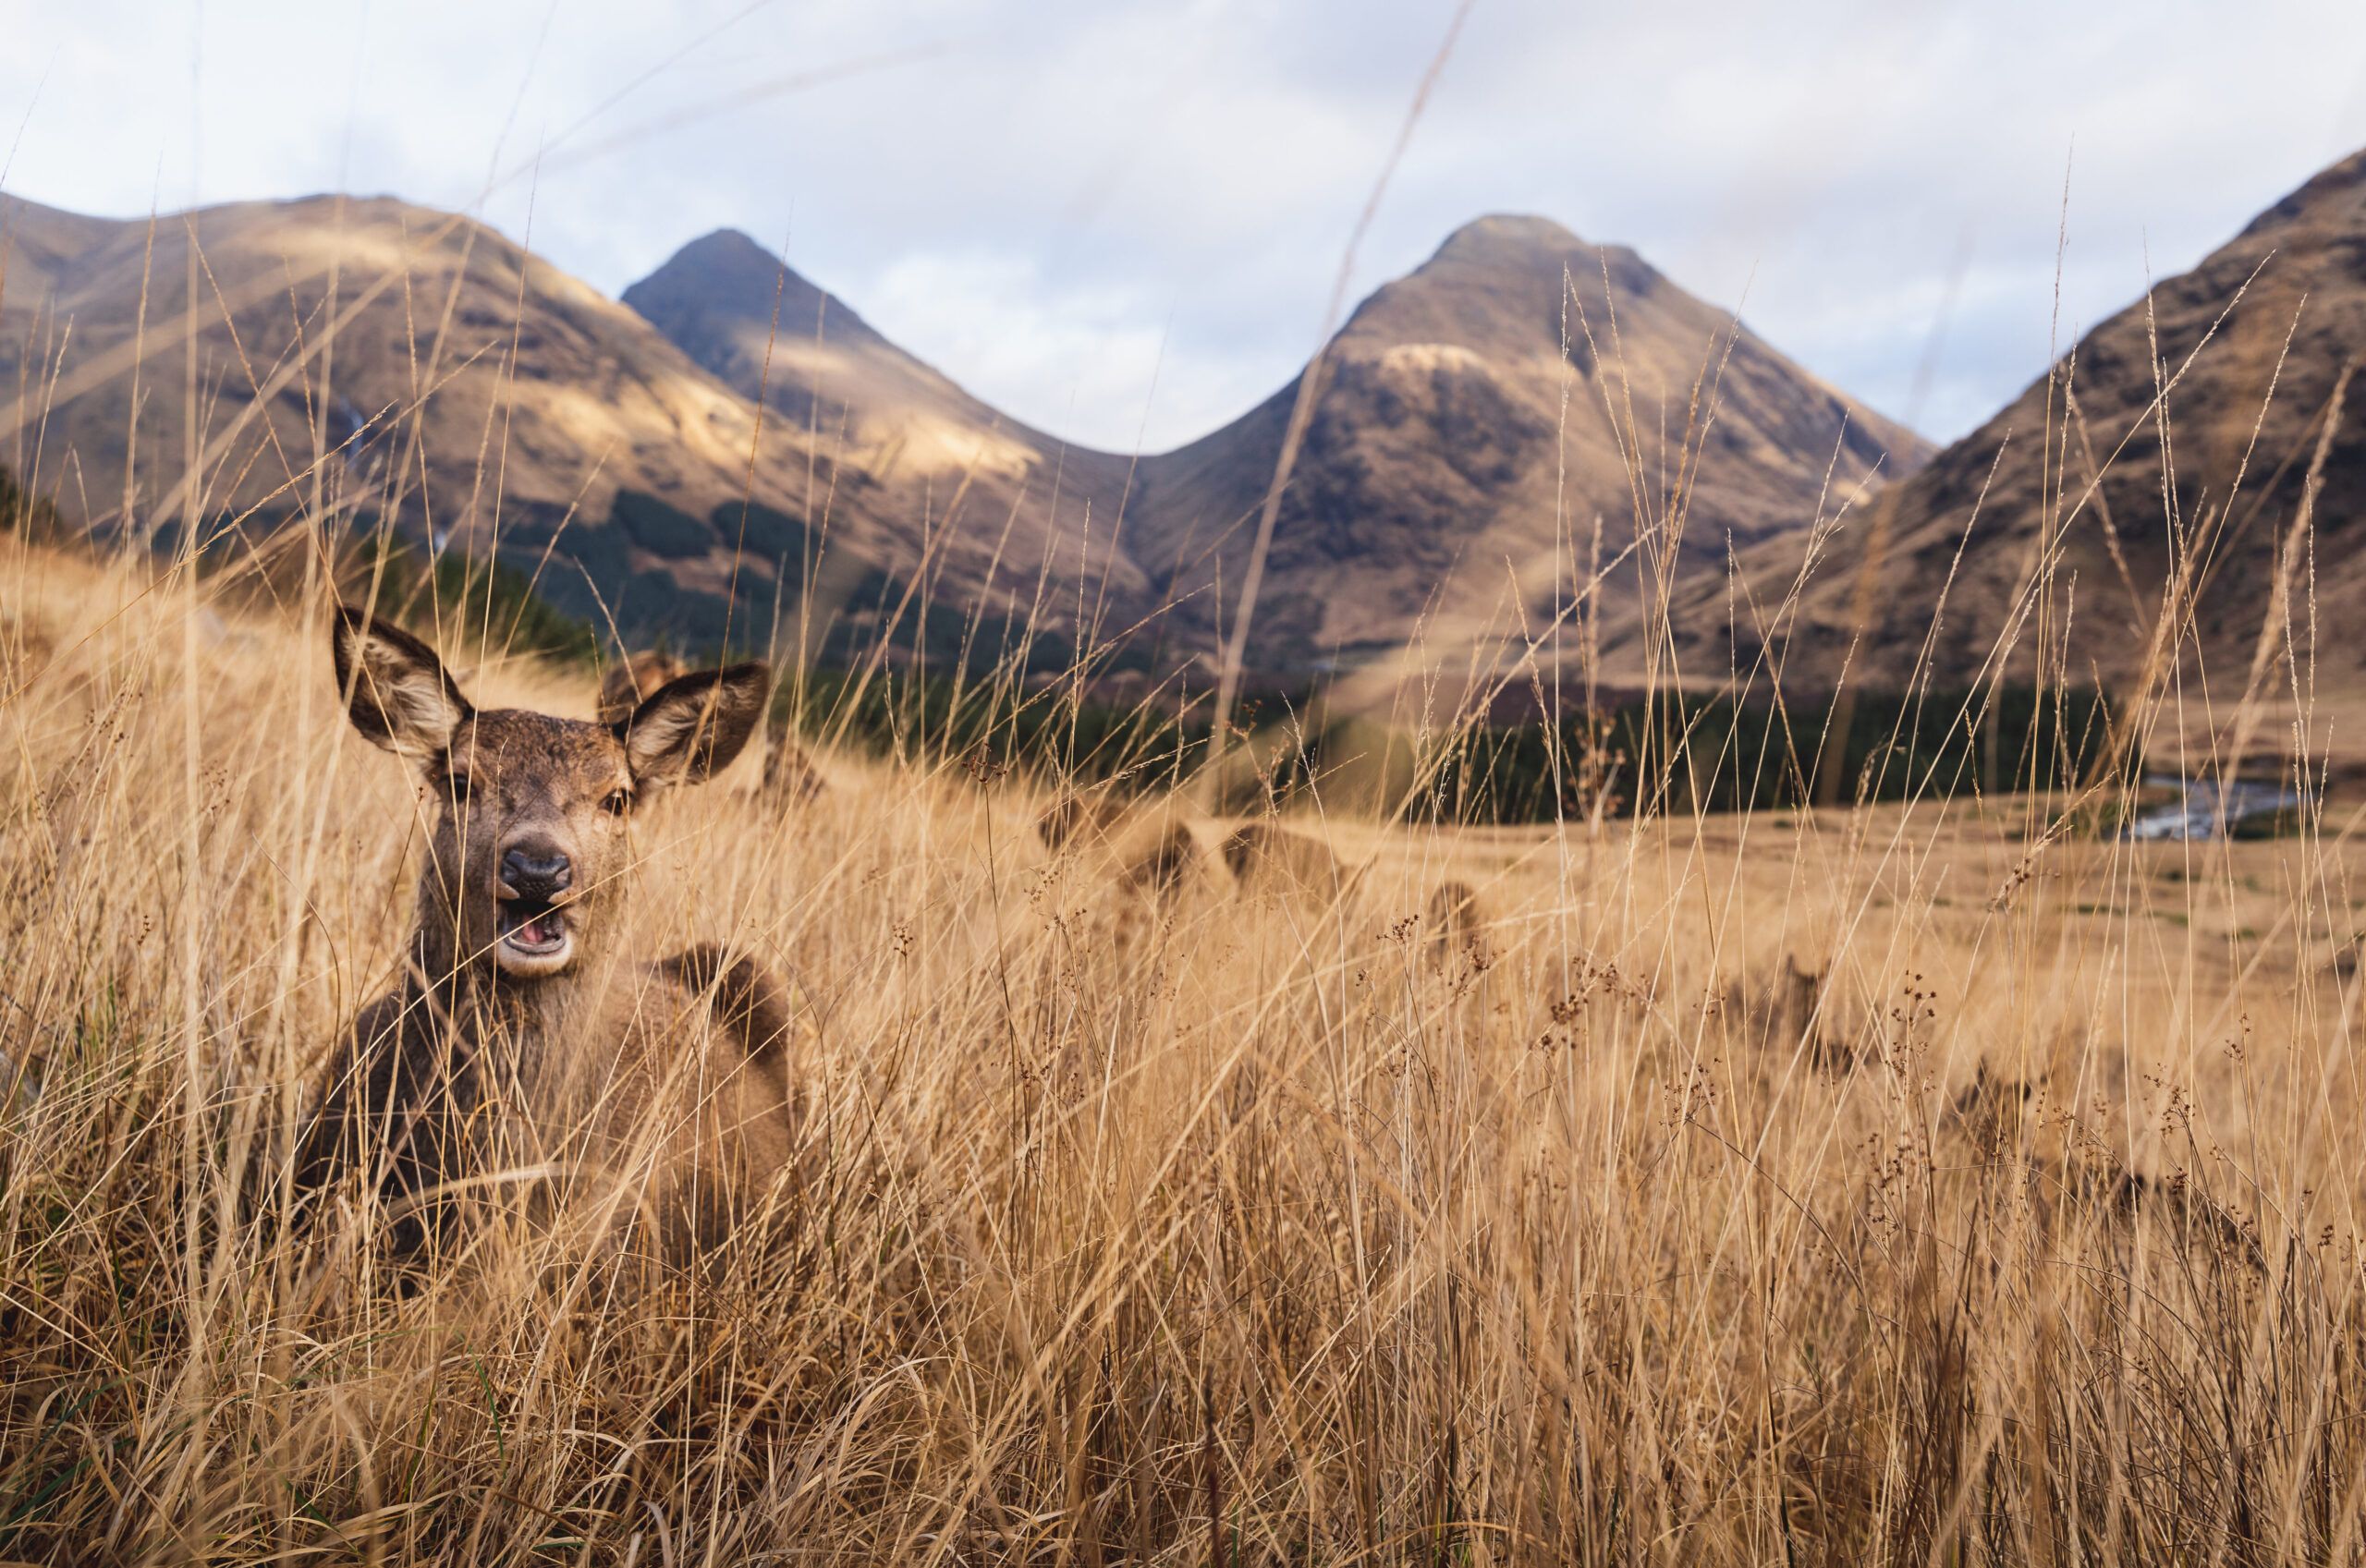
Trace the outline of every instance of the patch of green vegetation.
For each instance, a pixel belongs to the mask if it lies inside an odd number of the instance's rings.
[[[585,665],[598,662],[601,643],[591,624],[550,604],[526,572],[504,562],[477,562],[457,550],[447,549],[429,558],[416,547],[377,535],[368,546],[360,562],[346,577],[363,591],[375,581],[375,609],[427,631],[445,636],[456,630],[470,638],[482,633],[494,648]]]
[[[802,683],[785,683],[775,700],[776,714],[804,734],[842,740],[877,754],[963,759],[996,772],[1018,771],[1083,784],[1112,783],[1130,790],[1174,786],[1189,777],[1204,757],[1211,728],[1203,716],[1079,700],[1070,692],[1024,691],[884,668],[870,672],[826,666],[811,672]]]
[[[715,507],[708,519],[716,535],[726,547],[743,544],[750,554],[772,561],[801,566],[814,538],[805,520],[760,503],[728,502]]]
[[[884,650],[900,663],[951,677],[1011,667],[1040,676],[1069,671],[1079,660],[1076,644],[1065,635],[1029,626],[1024,607],[945,602],[896,573],[830,546],[824,533],[790,512],[755,503],[722,502],[701,520],[645,492],[620,491],[604,520],[577,519],[560,529],[564,509],[520,505],[502,539],[504,562],[538,574],[537,590],[554,606],[604,631],[611,617],[623,639],[638,646],[658,641],[716,660],[762,655],[774,647],[809,666],[856,668]],[[635,547],[665,561],[689,561],[744,548],[735,602],[708,589],[685,586],[664,569],[635,570]],[[1094,654],[1095,674],[1152,671],[1159,662],[1158,649],[1146,638]]]
[[[717,653],[713,662],[724,662],[739,656],[761,656],[761,650],[740,635],[762,611],[743,593],[734,615],[732,602],[721,594],[688,588],[652,574],[637,577],[630,586],[626,611],[633,625],[645,634],[652,631],[670,646],[716,648],[716,639],[730,632],[732,654]]]
[[[614,524],[586,524],[579,519],[557,536],[553,557],[572,560],[601,594],[612,600],[630,575],[630,540],[624,529]],[[547,536],[538,539],[526,535],[513,537],[513,543],[512,565],[522,559],[528,550],[539,560],[543,545],[551,542]],[[552,569],[546,568],[544,576],[552,576]]]
[[[715,532],[706,522],[674,506],[656,496],[634,490],[618,491],[610,508],[609,520],[622,529],[634,544],[665,560],[696,559],[709,554],[718,543]]]
[[[2297,806],[2241,818],[2227,825],[2227,838],[2243,842],[2262,842],[2298,836],[2303,832],[2304,824],[2300,809]]]
[[[1420,818],[1473,822],[1521,822],[1590,814],[1606,796],[1608,815],[1797,808],[1816,802],[1855,804],[2070,787],[2090,774],[2108,740],[2110,714],[2102,693],[2022,686],[1915,697],[1861,692],[1844,712],[1835,702],[1738,703],[1727,698],[1662,697],[1544,723],[1477,730],[1461,736],[1414,808]],[[1306,769],[1324,772],[1326,735],[1309,745]],[[1847,733],[1832,745],[1832,730],[1845,721]]]
[[[32,493],[6,464],[0,464],[0,531],[19,532],[35,539],[53,539],[61,532],[61,520],[53,502],[47,496]]]
[[[197,571],[208,575],[250,558],[253,551],[296,519],[299,514],[293,507],[261,506],[243,510],[226,507],[195,519],[195,549],[189,553]],[[147,541],[152,553],[177,560],[184,553],[183,519],[177,516],[152,520]],[[356,522],[352,530],[357,537],[375,524],[366,516]]]

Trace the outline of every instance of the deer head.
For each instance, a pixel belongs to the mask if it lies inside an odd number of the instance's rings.
[[[429,646],[399,627],[341,605],[332,626],[335,669],[352,723],[367,738],[415,765],[438,805],[419,902],[422,956],[432,975],[494,972],[513,981],[548,980],[579,963],[617,897],[630,857],[628,833],[635,808],[666,786],[701,782],[730,762],[747,743],[769,693],[769,673],[762,662],[686,674],[664,683],[613,725],[574,721],[523,710],[475,710]]]

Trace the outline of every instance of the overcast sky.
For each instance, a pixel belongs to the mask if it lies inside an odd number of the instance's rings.
[[[1449,19],[1452,0],[378,0],[366,6],[289,0],[0,0],[0,184],[36,201],[106,214],[342,188],[471,210],[612,294],[710,228],[740,226],[986,400],[1054,432],[1103,446],[1174,445],[1235,417],[1290,377],[1312,346],[1346,238]],[[2366,5],[2358,0],[1995,0],[1973,6],[1848,0],[1586,5],[1479,0],[1358,261],[1358,294],[1420,263],[1459,222],[1494,210],[1543,213],[1592,241],[1624,242],[1834,383],[1942,439],[1963,433],[2043,370],[2048,354],[2064,176],[2069,176],[2063,339],[2197,260],[2313,170],[2366,142]]]

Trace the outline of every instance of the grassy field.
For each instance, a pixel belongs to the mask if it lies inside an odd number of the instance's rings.
[[[804,1149],[777,1179],[778,1234],[675,1273],[624,1273],[546,1224],[498,1222],[408,1291],[385,1280],[382,1216],[356,1191],[317,1225],[287,1223],[290,1148],[339,1027],[392,978],[412,899],[421,806],[409,778],[346,724],[317,613],[266,614],[0,537],[0,1557],[66,1562],[2355,1562],[2366,1550],[2366,1348],[2353,836],[2335,816],[2272,843],[2131,845],[2059,831],[2029,797],[1464,832],[1324,820],[1316,796],[1281,827],[1330,845],[1343,876],[1234,878],[1213,850],[1233,826],[1167,801],[1054,854],[1034,833],[1043,791],[940,758],[821,757],[829,787],[809,804],[765,804],[750,760],[638,823],[637,948],[726,936],[796,978]],[[478,701],[590,714],[587,675],[446,649]],[[1170,816],[1207,852],[1163,898],[1119,873]],[[1450,880],[1476,893],[1476,923],[1446,930],[1433,896]]]

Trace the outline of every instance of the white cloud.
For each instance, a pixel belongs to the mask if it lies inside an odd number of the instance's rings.
[[[1116,7],[1072,0],[815,0],[811,3],[418,0],[339,10],[289,0],[88,1],[24,11],[0,60],[0,140],[25,131],[6,182],[33,199],[97,213],[349,187],[450,206],[478,199],[489,168],[547,160],[487,201],[486,215],[545,253],[612,293],[710,227],[744,226],[981,396],[1051,432],[1106,444],[1128,437],[1159,342],[1165,360],[1148,430],[1153,446],[1196,436],[1282,384],[1309,350],[1343,240],[1445,22],[1450,0],[1323,0],[1281,8],[1242,0],[1158,0]],[[2042,370],[2048,343],[2062,176],[2076,143],[2063,314],[2089,323],[2137,295],[2146,275],[2181,270],[2306,175],[2366,137],[2366,8],[2340,0],[1879,5],[1866,0],[1690,0],[1605,11],[1548,0],[1482,0],[1360,261],[1360,287],[1417,264],[1452,226],[1484,210],[1541,211],[1591,238],[1633,244],[1687,286],[1744,313],[1771,340],[1835,383],[1944,436],[1961,432]],[[1928,399],[1907,407],[1948,275],[1964,268]]]
[[[1041,387],[1062,399],[1043,426],[1058,434],[1107,449],[1130,450],[1145,429],[1164,425],[1189,430],[1208,429],[1237,413],[1226,364],[1173,350],[1160,306],[1133,289],[1085,287],[1052,296],[1031,260],[975,250],[960,254],[914,254],[890,263],[862,310],[867,321],[893,341],[937,345],[938,363],[957,366],[982,385]]]

